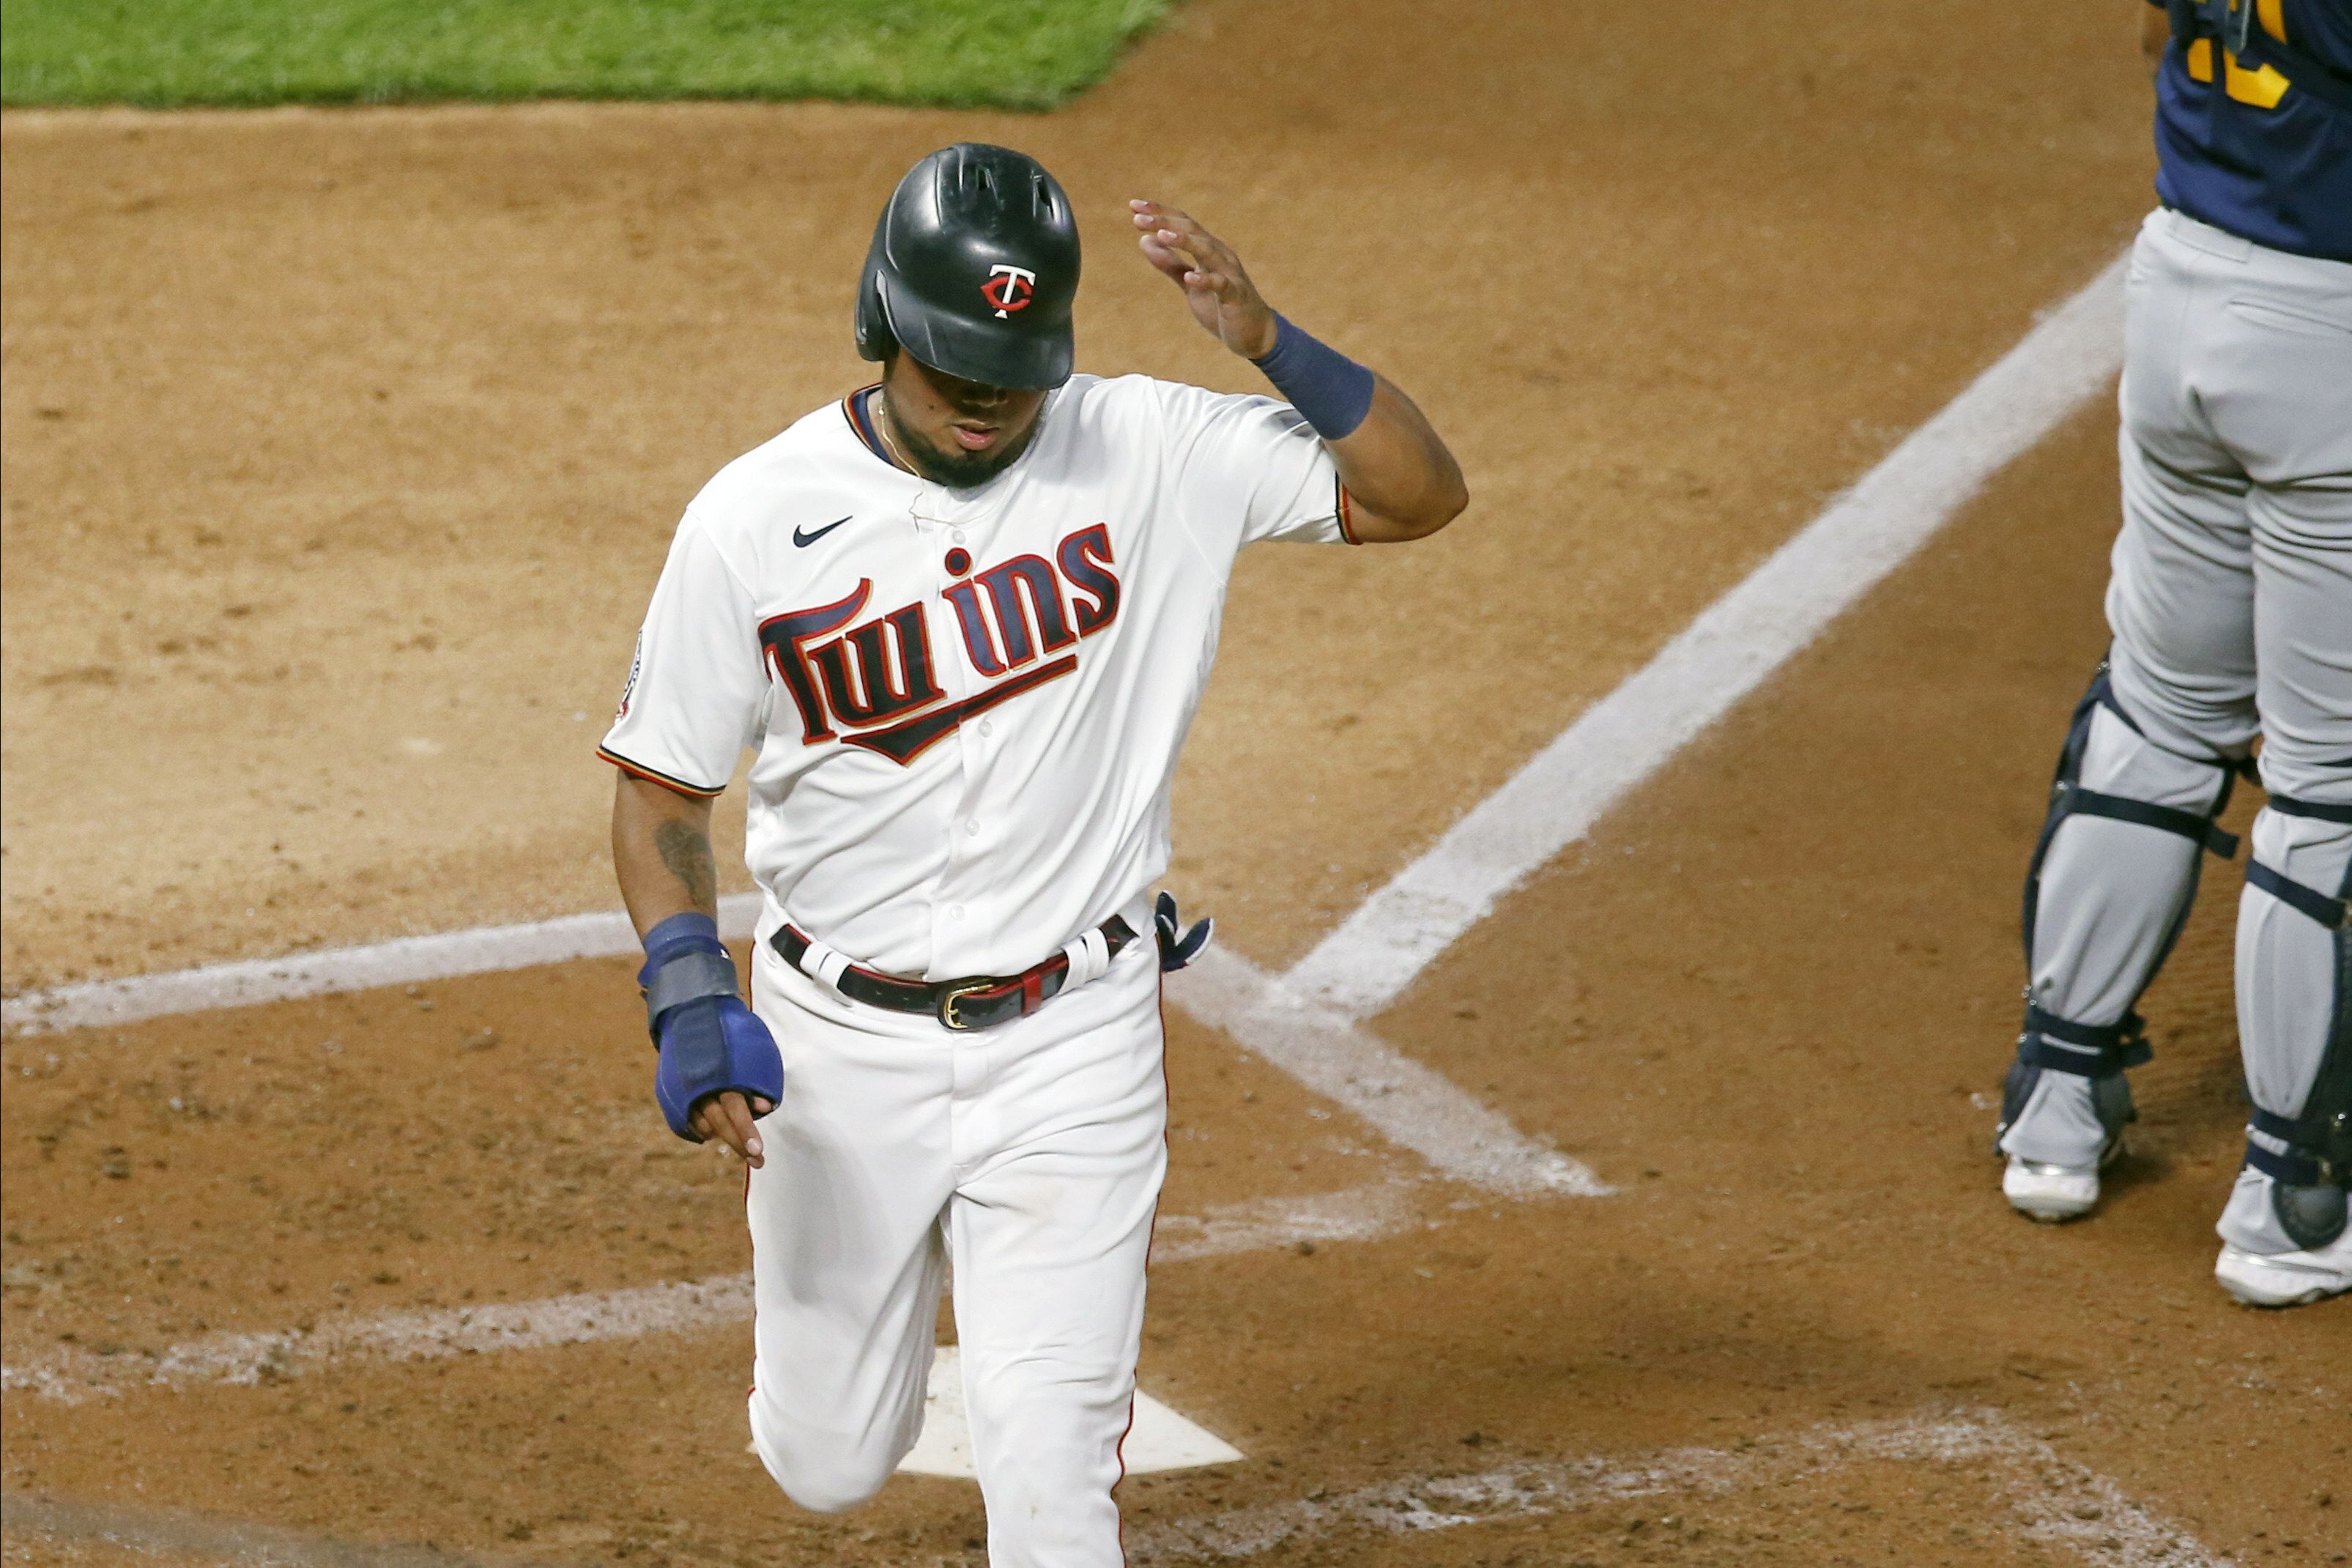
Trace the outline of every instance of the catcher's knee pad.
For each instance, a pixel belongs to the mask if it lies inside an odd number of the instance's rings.
[[[2347,1225],[2347,1188],[2352,1188],[2352,860],[2347,862],[2332,893],[2290,876],[2278,867],[2249,858],[2248,883],[2321,926],[2332,938],[2331,995],[2325,1043],[2300,1112],[2291,1116],[2255,1105],[2249,1122],[2245,1165],[2273,1177],[2272,1209],[2281,1227],[2299,1248],[2326,1247],[2343,1233]],[[2310,822],[2352,826],[2352,807],[2273,796],[2266,810]]]
[[[2213,824],[2227,804],[2239,764],[2224,758],[2183,757],[2150,743],[2116,701],[2104,663],[2074,715],[2054,775],[2048,810],[2025,880],[2021,924],[2029,976],[2024,1022],[2005,1085],[2000,1136],[2019,1118],[2045,1071],[2090,1078],[2099,1120],[2111,1136],[2132,1113],[2127,1090],[2103,1087],[2150,1056],[2142,1020],[2132,1009],[2169,954],[2193,902],[2202,852],[2232,858],[2238,841]]]

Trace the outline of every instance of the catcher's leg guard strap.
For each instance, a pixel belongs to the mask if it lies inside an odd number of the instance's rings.
[[[2245,871],[2247,883],[2294,908],[2325,928],[2340,933],[2352,927],[2352,904],[2343,898],[2332,896],[2289,878],[2257,861],[2250,861]]]
[[[2208,810],[2200,813],[2087,789],[2078,781],[2092,716],[2102,706],[2144,742],[2144,732],[2116,699],[2104,662],[2075,714],[2075,731],[2071,735],[2053,786],[2051,810],[2044,831],[2045,839],[2066,816],[2080,813],[2149,827],[2192,840],[2223,861],[2235,858],[2239,838],[2219,829],[2214,821],[2228,807],[2235,779],[2245,765],[2216,759],[2204,764],[2223,770],[2218,795]]]
[[[2299,800],[2282,795],[2273,794],[2266,802],[2267,808],[2283,815],[2327,821],[2342,825],[2352,825],[2352,806]]]
[[[2341,934],[2352,928],[2352,899],[2331,895],[2287,876],[2270,866],[2251,859],[2246,869],[2247,883],[2294,908],[2328,930]],[[2352,826],[2352,806],[2304,800],[2273,794],[2267,802],[2267,808],[2281,814]]]
[[[2299,1249],[2317,1249],[2336,1242],[2352,1218],[2352,1051],[2335,1051],[2325,1063],[2300,1117],[2287,1117],[2256,1108],[2249,1123],[2243,1165],[2271,1177],[2270,1210],[2281,1231]],[[2336,1095],[2333,1113],[2319,1102],[2332,1090]],[[2284,1147],[2273,1147],[2263,1139],[2275,1139]]]
[[[2090,790],[2076,784],[2061,782],[2053,810],[2060,816],[2081,813],[2147,826],[2190,839],[2223,861],[2233,859],[2239,846],[2239,837],[2220,829],[2210,817]],[[2215,813],[2225,808],[2231,786],[2225,778],[2221,799],[2216,803]]]
[[[2093,1078],[2112,1076],[2152,1060],[2152,1051],[2145,1036],[2144,1019],[2131,1010],[2114,1025],[2100,1026],[2067,1021],[2029,1002],[2019,1059],[2040,1067]]]
[[[2141,1018],[2131,1010],[2112,1026],[2087,1025],[2065,1019],[2029,1003],[2017,1054],[2004,1080],[2002,1111],[1995,1134],[1995,1150],[2032,1159],[2050,1159],[2065,1146],[2095,1132],[2098,1145],[2118,1135],[2124,1124],[2137,1118],[2123,1072],[2151,1059]],[[2066,1109],[2047,1103],[2063,1079],[2043,1082],[2045,1071],[2084,1081]],[[2038,1103],[2040,1119],[2018,1148],[2010,1148],[2005,1141],[2011,1128]],[[2075,1151],[2090,1158],[2094,1148]]]
[[[2247,1140],[2245,1164],[2291,1186],[2346,1186],[2352,1183],[2352,1127],[2344,1113],[2324,1118],[2283,1116],[2256,1109],[2249,1121],[2249,1131],[2263,1133],[2290,1145],[2281,1153],[2251,1137]]]
[[[2115,696],[2105,661],[2075,709],[2053,780],[2050,803],[2028,873],[2022,921],[2030,968],[2035,962],[2033,941],[2043,872],[2057,835],[2071,817],[2086,816],[2146,827],[2187,839],[2224,860],[2235,857],[2239,839],[2219,829],[2214,821],[2226,809],[2242,763],[2221,758],[2187,758],[2167,752],[2152,744]],[[2141,794],[2160,793],[2194,798],[2205,795],[2210,769],[2218,773],[2209,802],[2198,800],[2196,809],[2090,787],[2083,780],[2094,768],[2105,779],[2128,782]],[[2096,731],[2102,710],[2120,727],[2103,737]],[[2158,966],[2172,943],[2168,937],[2156,959]],[[2194,896],[2195,867],[2191,862],[2189,894]]]

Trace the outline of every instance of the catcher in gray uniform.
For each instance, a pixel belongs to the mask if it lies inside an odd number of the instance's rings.
[[[2136,1003],[2179,936],[2205,852],[2234,857],[2237,842],[2214,826],[2236,778],[2257,776],[2269,799],[2254,822],[2237,936],[2236,1001],[2252,1113],[2243,1163],[2221,1219],[2217,1280],[2241,1301],[2295,1305],[2352,1289],[2347,1184],[2352,1177],[2352,7],[2338,0],[2230,5],[2227,0],[2175,0],[2149,14],[2147,41],[2158,59],[2158,210],[2146,221],[2130,260],[2120,448],[2124,517],[2105,604],[2114,642],[2069,730],[2025,892],[2026,1010],[1997,1135],[2008,1201],[2036,1220],[2065,1220],[2090,1212],[2133,1111],[2124,1071],[2149,1056]]]

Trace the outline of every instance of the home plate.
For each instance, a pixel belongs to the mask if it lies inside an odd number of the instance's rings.
[[[938,1349],[929,1377],[924,1427],[918,1443],[898,1468],[901,1473],[966,1478],[975,1477],[957,1348],[950,1346]],[[1235,1461],[1244,1457],[1238,1450],[1139,1390],[1135,1395],[1132,1425],[1121,1448],[1126,1475],[1166,1471]]]

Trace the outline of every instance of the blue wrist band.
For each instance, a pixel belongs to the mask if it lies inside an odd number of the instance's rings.
[[[712,917],[690,911],[667,917],[645,935],[644,945],[648,957],[636,977],[646,998],[648,1031],[658,1043],[664,1014],[705,997],[739,998],[735,964],[719,936]]]
[[[1263,357],[1253,361],[1323,439],[1338,441],[1359,428],[1371,408],[1376,381],[1370,371],[1321,342],[1277,313],[1276,345]]]

